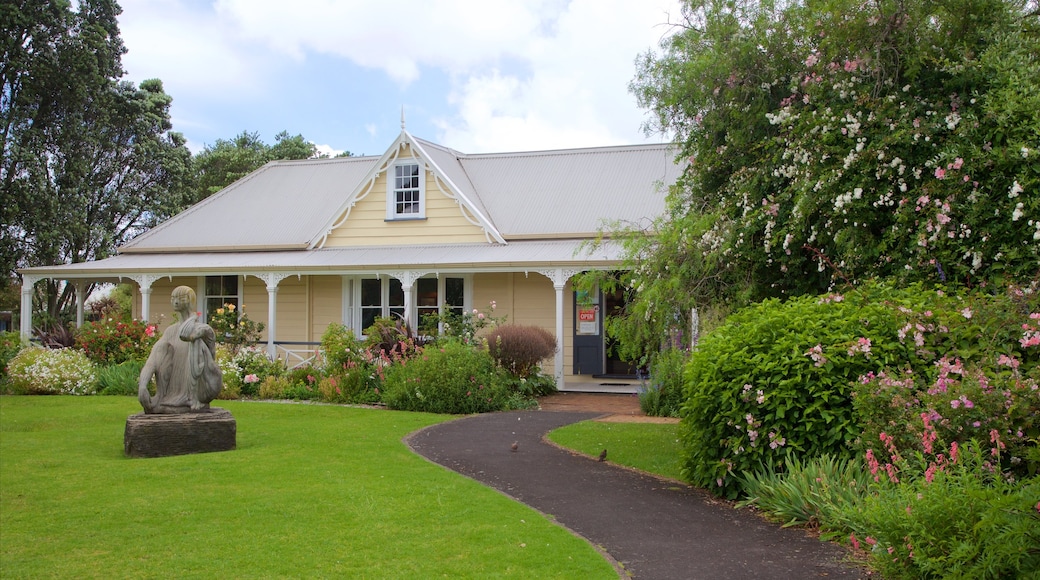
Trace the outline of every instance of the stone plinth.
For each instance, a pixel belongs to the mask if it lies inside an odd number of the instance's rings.
[[[151,414],[139,413],[129,417],[126,424],[124,439],[124,453],[130,457],[155,457],[232,450],[236,448],[237,424],[230,411],[220,408],[213,408],[203,412],[178,414]]]

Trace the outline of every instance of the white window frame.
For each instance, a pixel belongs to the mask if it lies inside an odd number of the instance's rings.
[[[211,295],[206,294],[206,290],[207,286],[206,282],[208,277],[214,277],[235,276],[237,279],[237,305],[240,307],[244,302],[244,277],[240,275],[227,274],[225,275],[201,276],[197,277],[196,296],[196,310],[201,313],[202,320],[209,320],[208,302]],[[242,311],[239,307],[240,316]],[[229,295],[220,295],[226,297]]]
[[[361,297],[362,291],[362,280],[379,279],[381,286],[381,317],[390,317],[390,308],[389,301],[391,277],[386,275],[365,275],[351,276],[342,276],[343,282],[342,288],[343,294],[342,300],[343,308],[342,324],[352,330],[357,337],[364,338],[362,325],[363,315],[363,309]],[[442,274],[438,281],[438,312],[442,314],[445,310],[445,279],[450,278],[461,278],[463,282],[463,310],[467,311],[472,308],[473,284],[473,274]],[[413,303],[409,315],[410,320],[416,321],[418,314],[417,304]]]
[[[424,164],[417,158],[406,158],[397,161],[387,169],[387,221],[394,221],[417,220],[426,219],[426,172]],[[397,176],[397,168],[406,166],[418,166],[418,213],[397,213],[397,194],[399,190],[396,186]]]

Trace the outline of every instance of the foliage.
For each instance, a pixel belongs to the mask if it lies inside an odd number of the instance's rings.
[[[7,382],[7,364],[17,355],[19,351],[27,345],[21,338],[20,332],[4,332],[0,333],[0,388]]]
[[[144,364],[141,360],[129,359],[120,363],[106,366],[100,366],[98,370],[97,387],[97,393],[101,395],[111,395],[138,396],[139,377]]]
[[[264,323],[256,322],[247,316],[244,304],[241,312],[237,312],[234,304],[227,303],[210,315],[209,324],[214,330],[217,342],[225,344],[234,355],[241,348],[254,345],[258,342],[265,327]]]
[[[48,349],[36,347],[29,347],[20,351],[9,363],[7,369],[12,392],[33,395],[63,394],[86,395],[94,393],[97,387],[97,366],[79,350],[70,348],[60,349]]]
[[[1036,572],[1040,567],[1040,482],[1036,477],[1019,480],[1010,479],[992,468],[994,457],[1003,454],[997,439],[989,449],[975,440],[948,449],[936,447],[929,454],[918,454],[917,463],[909,463],[898,457],[892,457],[900,482],[891,481],[884,475],[880,476],[873,492],[843,510],[852,542],[867,549],[874,565],[885,578],[1019,578]],[[893,447],[894,455],[901,452]]]
[[[862,431],[903,429],[899,413],[916,413],[914,404],[900,412],[905,397],[890,406],[894,390],[879,390],[876,397],[853,405],[853,392],[861,393],[881,377],[898,377],[909,371],[921,385],[934,385],[944,371],[943,361],[962,360],[969,368],[976,362],[997,365],[1000,355],[1015,361],[1022,376],[1032,372],[1038,361],[1039,349],[1025,346],[1030,332],[1019,325],[1038,309],[1036,288],[1013,288],[1006,295],[957,294],[914,287],[896,290],[886,285],[869,285],[846,293],[768,301],[733,314],[726,323],[704,338],[687,367],[686,401],[683,408],[684,466],[692,482],[734,497],[740,483],[730,476],[769,463],[779,464],[786,455],[812,457],[826,453],[847,458],[857,446]],[[1035,404],[1022,397],[1010,414],[1027,417]],[[1029,430],[1034,426],[1016,419],[1006,424]]]
[[[824,3],[686,1],[678,31],[663,41],[661,54],[644,54],[631,89],[654,117],[653,127],[675,134],[687,172],[669,196],[665,214],[653,224],[621,224],[617,228],[634,269],[626,285],[639,290],[629,308],[645,316],[660,337],[669,317],[707,303],[745,304],[765,297],[824,293],[834,284],[884,278],[956,285],[1000,284],[1036,276],[1040,252],[1040,166],[1040,61],[1035,48],[1040,36],[1035,2],[1012,0],[949,0],[929,2],[830,0]]]
[[[39,326],[33,329],[33,333],[42,345],[48,348],[57,349],[68,348],[75,345],[75,332],[68,324],[61,322],[54,322]]]
[[[869,473],[858,458],[837,458],[827,454],[803,461],[795,457],[786,457],[780,470],[771,465],[764,466],[752,472],[744,472],[741,477],[741,484],[747,499],[740,502],[738,506],[754,506],[762,511],[769,517],[784,523],[784,527],[799,525],[815,527],[823,524],[832,529],[843,520],[842,510],[857,504],[867,492],[872,481]]]
[[[280,160],[295,160],[322,157],[314,143],[308,141],[301,135],[290,136],[286,130],[275,135],[275,145],[269,145],[263,142],[257,132],[244,131],[230,140],[219,139],[212,145],[207,145],[193,159],[196,175],[196,187],[199,197],[198,201],[217,192],[271,161]],[[351,156],[348,151],[339,156]]]
[[[386,369],[384,382],[383,401],[390,409],[460,414],[498,411],[506,408],[510,393],[503,376],[488,353],[457,341],[449,341],[423,350],[422,355]]]
[[[535,367],[527,377],[520,377],[507,373],[503,378],[510,392],[517,395],[516,404],[511,404],[510,408],[526,408],[530,406],[538,407],[534,398],[550,395],[557,392],[556,379],[551,375],[544,374],[539,367]]]
[[[378,402],[380,398],[379,388],[383,369],[395,361],[381,349],[378,356],[361,341],[357,339],[351,331],[341,324],[333,323],[328,326],[322,337],[321,348],[324,359],[323,372],[327,375],[318,385],[322,400],[337,403],[371,403]],[[402,350],[399,343],[388,345],[399,358]],[[403,351],[407,352],[411,349],[406,347]]]
[[[407,359],[419,355],[428,340],[423,336],[416,334],[413,328],[403,320],[383,317],[375,318],[374,324],[365,330],[367,350],[375,357],[390,358],[396,359],[401,358]]]
[[[486,313],[476,309],[459,313],[454,311],[446,311],[439,316],[446,337],[457,339],[467,344],[475,344],[479,342],[479,334],[486,329],[490,329],[505,322],[506,317],[494,317],[493,313],[497,307],[497,303],[491,300]]]
[[[669,348],[662,351],[653,360],[650,367],[649,378],[649,384],[641,382],[639,393],[640,407],[647,416],[679,417],[683,399],[683,369],[690,355],[687,351],[677,348]]]
[[[221,366],[224,385],[225,389],[247,396],[258,396],[261,383],[269,377],[282,377],[286,371],[284,364],[278,359],[271,358],[264,347],[258,346],[251,346],[240,348],[237,352],[232,350],[228,344],[222,344],[217,346],[217,362]]]
[[[497,364],[514,376],[525,379],[537,372],[539,363],[554,354],[557,349],[556,339],[552,333],[540,327],[527,325],[506,324],[496,326],[485,334],[488,351]]]
[[[152,348],[160,337],[155,325],[141,321],[133,320],[126,322],[111,318],[104,318],[94,322],[87,322],[75,332],[75,346],[83,351],[91,360],[100,365],[116,365],[128,360],[143,361],[147,360]]]
[[[114,0],[87,0],[75,3],[33,0],[5,5],[0,13],[3,59],[0,98],[0,142],[3,152],[0,174],[0,265],[6,274],[20,267],[82,262],[107,257],[119,245],[182,208],[191,155],[181,134],[172,132],[169,111],[172,100],[158,79],[145,80],[138,86],[122,80],[121,55],[126,51],[119,36],[117,17],[121,9]],[[70,312],[74,295],[72,285],[48,279],[35,287],[34,310],[46,312],[53,321]]]

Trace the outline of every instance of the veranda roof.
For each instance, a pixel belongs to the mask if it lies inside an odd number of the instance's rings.
[[[20,270],[23,274],[54,278],[102,280],[144,273],[161,275],[230,274],[277,272],[305,275],[310,274],[376,274],[405,269],[432,273],[510,271],[535,271],[553,268],[574,268],[587,269],[615,266],[622,256],[619,242],[607,241],[594,249],[589,248],[580,240],[557,241],[517,241],[507,245],[487,244],[459,244],[330,248],[310,250],[260,252],[202,252],[171,254],[123,254],[94,262],[27,268]]]

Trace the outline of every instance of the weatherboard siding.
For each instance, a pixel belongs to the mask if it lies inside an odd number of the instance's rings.
[[[418,243],[463,243],[488,241],[483,230],[466,219],[462,208],[455,200],[444,194],[432,172],[426,171],[426,218],[417,220],[386,220],[387,179],[385,170],[377,179],[368,194],[351,209],[347,221],[330,233],[324,247],[407,245]]]

